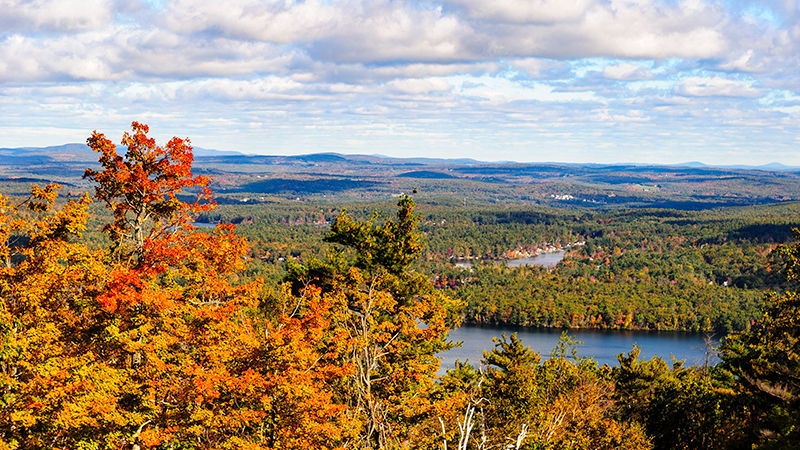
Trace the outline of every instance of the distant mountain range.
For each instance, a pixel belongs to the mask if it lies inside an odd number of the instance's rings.
[[[754,170],[778,172],[791,172],[800,171],[800,167],[790,166],[775,162],[758,166],[742,165],[710,165],[695,161],[676,164],[651,164],[633,163],[599,164],[590,163],[582,164],[552,162],[540,163],[519,163],[511,161],[493,162],[480,161],[467,158],[427,158],[421,157],[399,158],[382,155],[354,155],[331,153],[286,156],[282,155],[262,155],[246,154],[234,151],[223,151],[194,147],[194,153],[199,159],[230,159],[232,163],[265,163],[298,161],[298,162],[327,164],[339,162],[347,162],[363,164],[437,166],[478,166],[519,165],[591,166],[598,167],[610,166],[619,167],[675,167],[698,168],[714,168],[736,170]],[[85,144],[71,143],[57,146],[38,147],[0,148],[0,164],[16,166],[21,165],[54,163],[59,161],[96,163],[98,155]]]
[[[800,167],[794,166],[788,166],[775,162],[758,166],[738,165],[716,165],[712,166],[699,162],[690,162],[686,163],[673,165],[677,167],[696,167],[698,168],[709,167],[725,169],[750,170],[759,170],[780,172],[785,171],[791,172],[800,170]]]
[[[587,208],[669,208],[686,210],[779,203],[800,200],[800,168],[775,163],[758,166],[733,165],[719,168],[693,161],[674,165],[618,164],[603,164],[487,162],[471,159],[419,158],[395,158],[379,155],[351,155],[328,153],[289,156],[277,155],[255,155],[195,148],[193,172],[211,177],[218,202],[271,202],[284,197],[295,201],[306,196],[354,200],[383,200],[417,188],[430,198],[482,201],[494,203],[553,205]],[[98,155],[83,143],[39,148],[0,148],[0,183],[12,190],[20,190],[19,183],[57,183],[68,186],[77,193],[92,186],[83,176],[87,168],[99,169]]]

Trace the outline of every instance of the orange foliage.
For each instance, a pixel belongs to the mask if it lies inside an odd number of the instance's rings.
[[[102,171],[87,170],[86,177],[97,182],[95,196],[114,212],[115,222],[106,226],[114,245],[108,252],[90,249],[75,240],[85,228],[89,197],[69,201],[60,209],[54,207],[59,186],[34,187],[30,200],[16,206],[0,195],[0,256],[5,264],[0,269],[0,448],[246,448],[331,448],[347,430],[341,420],[343,407],[335,403],[330,387],[350,369],[341,363],[328,320],[331,305],[312,289],[297,301],[303,305],[302,314],[266,317],[260,309],[262,281],[236,286],[236,272],[244,267],[247,243],[232,233],[232,226],[221,226],[207,234],[189,225],[194,213],[214,206],[179,202],[176,194],[182,189],[201,187],[200,200],[210,198],[206,178],[191,176],[191,148],[186,140],[172,139],[163,150],[146,136],[149,127],[133,122],[133,134],[124,134],[125,157],[117,155],[113,144],[95,131],[87,143],[101,153]]]
[[[133,134],[125,133],[121,144],[127,148],[124,157],[117,154],[116,146],[102,134],[95,131],[86,143],[101,155],[99,161],[104,170],[98,171],[87,169],[83,177],[96,182],[95,197],[103,202],[114,214],[116,221],[106,225],[104,230],[110,234],[116,245],[116,249],[124,254],[132,252],[140,256],[146,241],[180,229],[192,229],[188,222],[199,212],[209,210],[215,206],[211,199],[211,191],[207,188],[210,178],[191,175],[191,164],[193,160],[192,148],[188,139],[173,138],[164,148],[156,146],[154,139],[147,137],[148,125],[132,122]],[[181,201],[175,195],[186,188],[199,188],[198,200],[191,205]],[[207,201],[203,205],[199,201]]]

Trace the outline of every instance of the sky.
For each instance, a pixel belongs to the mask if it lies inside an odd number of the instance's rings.
[[[778,163],[800,165],[800,0],[720,1],[692,0],[481,0],[416,1],[410,0],[0,0],[0,147],[38,147],[84,141],[96,129],[118,143],[133,120],[151,125],[151,135],[164,144],[171,136],[188,137],[196,147],[256,154],[288,155],[327,152],[413,157],[470,158],[486,161],[673,164],[694,161],[717,165]]]

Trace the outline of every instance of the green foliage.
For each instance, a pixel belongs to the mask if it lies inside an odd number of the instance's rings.
[[[612,369],[611,376],[615,383],[615,394],[620,406],[620,417],[641,422],[653,440],[655,449],[742,449],[749,448],[751,436],[745,428],[749,415],[736,398],[728,380],[716,368],[685,367],[682,361],[673,361],[672,368],[661,358],[655,357],[650,360],[639,360],[640,348],[635,346],[629,354],[618,356],[619,365]]]
[[[717,285],[697,284],[678,286],[667,283],[614,281],[602,282],[564,276],[562,268],[551,271],[536,267],[507,268],[497,265],[478,265],[462,276],[470,281],[454,289],[457,295],[467,300],[466,321],[470,322],[524,326],[607,328],[709,331],[715,329],[725,330],[749,328],[751,317],[757,316],[762,292],[755,290],[740,290]]]
[[[440,363],[435,354],[453,347],[446,338],[449,327],[459,324],[460,304],[433,290],[428,278],[409,269],[421,249],[420,236],[416,229],[418,219],[414,214],[415,203],[409,196],[402,196],[398,202],[397,220],[385,219],[378,212],[365,222],[353,220],[345,213],[338,216],[325,240],[341,247],[329,252],[327,260],[312,259],[305,265],[291,264],[286,281],[298,292],[316,289],[340,302],[341,311],[332,323],[349,347],[349,356],[342,362],[354,368],[348,382],[338,394],[351,403],[348,412],[360,424],[355,446],[365,448],[387,448],[399,446],[425,426],[429,411],[436,408],[433,382]]]
[[[474,448],[544,449],[649,449],[651,445],[641,426],[633,421],[621,421],[614,418],[618,408],[613,396],[613,387],[607,367],[599,368],[591,359],[575,358],[575,347],[578,343],[565,334],[548,359],[542,360],[541,356],[524,345],[514,334],[509,339],[505,335],[495,341],[495,347],[484,354],[485,373],[458,364],[439,383],[442,389],[464,393],[467,399],[461,403],[463,414],[455,417],[459,433],[443,434],[449,445],[457,444],[459,449]],[[447,431],[446,421],[441,419],[442,430]]]
[[[790,238],[789,227],[800,222],[800,212],[797,203],[693,212],[647,209],[594,213],[558,209],[502,207],[465,207],[460,202],[428,199],[415,207],[421,216],[418,225],[426,243],[410,267],[435,273],[435,286],[467,301],[464,318],[468,322],[531,326],[561,326],[729,332],[748,329],[759,316],[764,289],[786,290],[787,286],[770,251]],[[239,223],[237,233],[250,241],[252,259],[243,279],[249,280],[259,276],[276,281],[281,279],[288,261],[309,267],[313,258],[330,253],[336,244],[322,241],[328,225],[336,223],[336,217],[346,210],[337,227],[351,227],[355,223],[373,224],[376,229],[388,219],[371,211],[389,208],[387,203],[349,203],[341,205],[277,200],[266,205],[223,205],[218,213],[203,213],[200,221],[231,220]],[[549,271],[538,267],[506,268],[492,262],[538,251],[549,246],[585,242],[570,248],[557,268]],[[452,259],[471,258],[472,270],[452,266]],[[379,233],[372,233],[370,245],[381,247]]]
[[[353,249],[356,253],[354,263],[355,267],[372,272],[381,267],[393,275],[398,276],[402,274],[420,254],[422,246],[419,234],[416,230],[419,219],[414,213],[415,204],[411,197],[403,195],[398,202],[397,222],[387,218],[380,226],[376,226],[376,221],[382,218],[382,213],[375,212],[371,219],[364,224],[353,220],[348,216],[346,211],[337,217],[331,226],[330,232],[325,238],[326,242],[338,244]]]
[[[765,304],[763,318],[749,331],[731,337],[724,342],[722,367],[734,376],[744,397],[755,413],[755,425],[761,429],[761,448],[797,448],[800,444],[800,292],[789,291],[780,295],[773,293],[768,294]],[[785,262],[785,274],[788,281],[797,282],[800,278],[800,242],[777,248]],[[795,237],[800,239],[800,230],[794,228]]]
[[[465,211],[466,222],[441,214],[422,221],[427,224],[433,260],[450,255],[454,257],[473,257],[471,269],[439,268],[439,287],[452,289],[468,302],[465,319],[469,322],[530,326],[637,328],[668,330],[719,331],[746,330],[760,314],[758,308],[765,288],[785,289],[770,253],[776,244],[786,241],[788,225],[798,221],[796,206],[783,205],[754,209],[701,212],[644,210],[582,215],[516,211],[485,211],[486,217]],[[549,244],[576,242],[585,244],[571,247],[558,267],[550,271],[537,267],[506,268],[499,264],[477,263],[475,257],[501,258],[537,251]],[[462,231],[437,244],[437,236],[444,236],[449,229]]]
[[[488,425],[497,441],[505,437],[518,436],[524,423],[528,427],[535,423],[536,415],[542,411],[544,396],[538,375],[541,356],[523,344],[514,333],[508,340],[504,333],[501,339],[494,338],[495,346],[490,352],[484,352],[483,363],[487,366],[486,381],[484,391],[489,407],[489,416]]]

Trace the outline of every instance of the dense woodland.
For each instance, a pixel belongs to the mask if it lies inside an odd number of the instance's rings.
[[[209,177],[193,175],[189,142],[175,138],[162,148],[147,136],[148,126],[136,123],[123,138],[124,155],[103,134],[95,133],[87,141],[101,159],[83,174],[94,194],[68,193],[56,184],[34,185],[28,195],[0,195],[0,376],[0,449],[221,449],[225,448],[636,449],[767,449],[800,447],[800,302],[796,293],[800,247],[791,237],[798,207],[792,203],[689,211],[657,209],[594,210],[503,205],[470,206],[458,201],[401,195],[391,204],[275,201],[214,207]],[[452,347],[446,333],[464,321],[532,326],[641,328],[732,331],[721,347],[719,365],[691,367],[657,358],[642,361],[635,347],[612,368],[576,356],[575,342],[566,333],[550,355],[535,354],[514,336],[503,336],[484,356],[480,369],[463,363],[439,377],[437,353]],[[504,267],[503,259],[569,245],[565,259],[556,268]],[[454,266],[455,259],[470,259],[472,268]],[[192,224],[227,221],[212,228]]]
[[[605,211],[522,207],[465,207],[457,202],[438,199],[419,199],[420,229],[426,242],[415,268],[430,274],[435,286],[466,302],[462,320],[473,323],[530,326],[614,328],[728,332],[746,330],[760,315],[759,306],[766,290],[782,291],[792,286],[781,276],[782,261],[772,250],[791,240],[791,228],[800,225],[800,205],[789,203],[696,211],[653,209],[629,209]],[[237,234],[247,238],[251,246],[247,276],[281,280],[290,261],[301,262],[323,255],[331,248],[322,240],[330,224],[342,211],[366,221],[373,211],[389,211],[391,203],[355,203],[342,206],[305,202],[277,202],[273,204],[222,206],[200,217],[205,222],[230,221],[237,224]],[[501,261],[562,247],[567,250],[566,258],[553,270],[533,266],[509,268]],[[467,260],[473,268],[457,267],[453,262]]]

